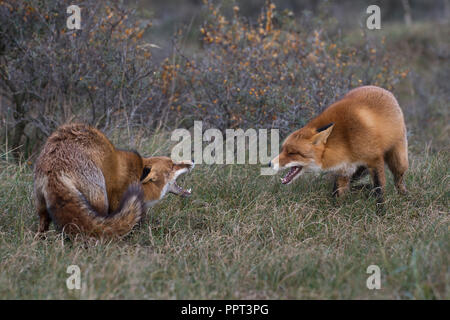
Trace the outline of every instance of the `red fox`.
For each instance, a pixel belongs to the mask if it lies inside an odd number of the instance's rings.
[[[403,180],[405,172],[408,168],[408,157],[406,129],[402,112],[396,99],[390,91],[374,86],[363,86],[350,91],[340,100],[330,106],[302,128],[290,134],[283,143],[281,153],[268,164],[275,170],[290,168],[289,172],[282,180],[282,184],[288,184],[295,180],[305,171],[330,171],[336,175],[333,191],[334,196],[342,196],[347,192],[351,181],[357,180],[369,171],[372,177],[377,198],[377,203],[382,203],[385,184],[385,161],[393,174],[396,188],[402,194],[407,193]]]
[[[82,124],[70,124],[59,127],[47,140],[36,162],[34,187],[37,210],[40,220],[39,233],[49,230],[49,224],[53,221],[58,229],[70,235],[81,233],[95,238],[125,236],[141,219],[145,212],[146,207],[162,199],[167,192],[188,197],[192,192],[182,188],[175,183],[178,176],[191,170],[194,166],[193,161],[175,162],[167,157],[157,157],[143,158],[136,152],[116,149],[103,133],[92,127]]]

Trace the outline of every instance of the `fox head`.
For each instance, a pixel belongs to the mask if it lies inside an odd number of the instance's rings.
[[[305,171],[316,171],[321,169],[322,163],[321,159],[324,151],[327,140],[333,129],[334,125],[335,124],[331,123],[323,127],[316,129],[305,127],[294,132],[287,137],[282,146],[280,154],[268,164],[276,171],[289,168],[291,169],[282,180],[282,184],[289,184],[301,175]]]
[[[167,192],[186,197],[191,195],[191,189],[185,190],[176,183],[176,179],[181,175],[190,171],[194,168],[194,163],[191,161],[176,162],[167,157],[151,157],[149,158],[143,158],[143,172],[140,180],[144,190],[145,200],[150,201],[162,199]]]

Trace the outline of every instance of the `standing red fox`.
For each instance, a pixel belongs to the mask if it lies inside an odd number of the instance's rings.
[[[407,144],[406,129],[402,112],[396,99],[390,91],[374,86],[363,86],[350,91],[340,100],[336,102],[302,128],[289,135],[282,146],[281,153],[269,163],[274,170],[290,168],[289,172],[282,180],[282,184],[288,184],[297,178],[305,171],[330,171],[336,174],[333,194],[341,197],[349,188],[350,182],[361,177],[368,169],[372,177],[377,197],[377,203],[382,203],[385,184],[385,162],[393,174],[396,187],[400,193],[406,193],[403,178],[408,166]]]
[[[39,232],[47,231],[52,220],[56,227],[68,234],[82,233],[89,236],[100,237],[111,237],[125,235],[138,223],[145,212],[145,207],[163,198],[167,191],[184,196],[190,195],[190,190],[184,190],[175,183],[177,177],[193,168],[192,161],[177,163],[166,157],[143,158],[135,151],[124,151],[116,149],[102,132],[85,124],[70,124],[59,127],[48,139],[37,160],[35,168],[35,193],[37,210],[40,218]]]

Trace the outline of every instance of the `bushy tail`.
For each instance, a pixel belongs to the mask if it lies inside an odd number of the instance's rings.
[[[132,184],[125,193],[117,210],[109,215],[103,216],[96,212],[84,195],[75,188],[65,183],[69,190],[65,195],[59,194],[56,200],[50,208],[51,215],[53,220],[59,229],[65,233],[70,235],[81,234],[98,238],[111,238],[123,236],[129,233],[134,226],[140,221],[145,212],[144,194],[142,188],[139,184]]]

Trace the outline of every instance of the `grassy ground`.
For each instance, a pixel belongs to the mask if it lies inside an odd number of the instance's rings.
[[[420,154],[412,154],[406,182],[410,193],[405,198],[396,194],[389,174],[386,199],[388,212],[383,216],[376,216],[374,201],[366,192],[355,191],[345,199],[336,202],[329,196],[331,186],[328,177],[308,177],[291,186],[280,186],[279,177],[260,176],[258,166],[199,166],[181,182],[185,186],[193,187],[194,195],[187,200],[171,195],[148,212],[148,220],[127,238],[121,241],[92,243],[63,241],[60,235],[51,230],[46,241],[35,238],[38,222],[32,200],[32,175],[29,167],[0,163],[0,299],[25,298],[53,299],[70,298],[94,299],[125,298],[163,299],[244,298],[272,298],[276,299],[319,298],[345,299],[350,298],[427,298],[450,299],[449,248],[449,155],[445,152],[429,154],[423,149]],[[81,268],[82,290],[68,290],[66,286],[66,268],[74,263]],[[371,263],[381,267],[381,290],[368,290],[366,286],[366,269]]]
[[[28,298],[35,299],[85,299],[134,298],[155,299],[254,298],[295,299],[299,298],[366,299],[381,298],[398,299],[428,298],[450,299],[450,275],[449,188],[450,160],[448,145],[449,127],[447,78],[436,77],[447,64],[429,53],[415,84],[412,80],[398,90],[400,103],[405,114],[410,144],[410,167],[405,180],[410,193],[404,197],[396,195],[389,172],[386,196],[387,208],[385,216],[375,215],[375,201],[364,191],[355,191],[346,198],[335,202],[330,196],[331,183],[326,176],[318,177],[307,176],[290,186],[280,186],[279,177],[259,176],[259,166],[213,166],[199,165],[181,184],[193,188],[194,195],[186,200],[171,195],[149,211],[147,221],[124,240],[112,242],[63,241],[61,235],[51,230],[46,241],[35,238],[38,222],[32,199],[32,174],[29,164],[19,165],[7,161],[0,150],[0,299]],[[141,141],[116,133],[109,137],[123,147],[133,145],[144,154],[167,154],[168,146],[159,147],[161,140]],[[67,290],[67,267],[73,263],[81,268],[82,290]],[[367,290],[367,267],[373,264],[380,266],[382,278],[380,290]],[[442,28],[422,28],[426,38]],[[406,28],[399,29],[399,39],[408,39]],[[415,47],[418,38],[411,36],[408,44]],[[417,59],[425,59],[419,53],[412,63],[418,66]],[[433,43],[422,46],[434,49]]]

